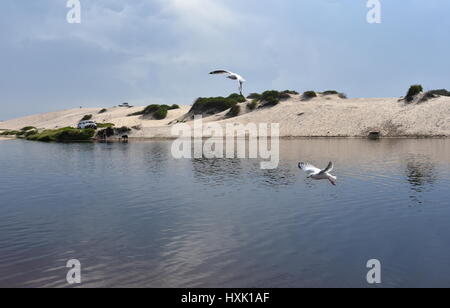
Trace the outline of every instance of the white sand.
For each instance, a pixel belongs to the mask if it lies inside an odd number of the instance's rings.
[[[406,104],[396,98],[341,99],[336,96],[328,96],[316,98],[308,101],[302,101],[300,96],[294,96],[290,99],[282,102],[275,107],[260,109],[250,112],[246,111],[245,103],[241,104],[243,112],[240,116],[233,118],[226,118],[226,112],[206,118],[205,122],[215,121],[222,125],[229,123],[280,123],[280,137],[366,137],[370,131],[378,131],[387,137],[414,137],[418,136],[431,137],[450,137],[450,97],[441,97],[422,103]],[[36,115],[0,122],[0,129],[19,129],[25,126],[31,126],[50,129],[68,126],[75,126],[84,115],[90,114],[94,115],[93,120],[100,123],[114,123],[116,127],[125,126],[129,127],[140,126],[141,130],[133,130],[129,137],[156,138],[171,138],[171,122],[182,117],[189,111],[190,106],[181,106],[181,109],[170,111],[166,120],[148,120],[138,116],[126,117],[131,113],[142,110],[142,107],[124,108],[117,107],[109,108],[105,114],[97,114],[102,108],[90,109],[75,109]]]

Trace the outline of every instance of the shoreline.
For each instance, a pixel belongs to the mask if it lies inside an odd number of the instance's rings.
[[[221,127],[226,137],[226,129],[230,124],[235,126],[239,125],[246,126],[250,124],[265,125],[279,123],[279,139],[316,138],[368,138],[371,133],[383,139],[388,138],[409,138],[420,139],[431,138],[435,139],[450,138],[450,98],[442,96],[434,98],[422,103],[418,102],[408,103],[397,98],[357,98],[343,99],[337,96],[324,96],[305,100],[299,95],[293,95],[288,99],[282,100],[277,105],[269,107],[261,107],[254,110],[249,108],[250,100],[239,104],[240,110],[236,116],[230,118],[229,110],[205,116],[202,120],[204,131],[207,126],[211,124]],[[129,140],[171,140],[178,139],[177,135],[172,135],[171,130],[175,123],[181,123],[195,129],[195,125],[190,113],[192,106],[180,105],[179,109],[169,110],[165,119],[161,120],[130,114],[142,111],[146,106],[129,107],[108,107],[102,112],[103,108],[81,108],[44,113],[0,122],[0,132],[7,129],[14,130],[19,130],[27,126],[32,126],[42,130],[52,130],[67,127],[75,127],[82,118],[88,115],[98,124],[111,123],[117,128],[124,127],[131,129],[128,134]],[[211,136],[211,132],[204,132],[203,137]],[[258,131],[257,134],[264,135],[264,133]]]

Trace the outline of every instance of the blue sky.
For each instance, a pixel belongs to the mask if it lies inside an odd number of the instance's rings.
[[[269,89],[321,90],[334,89],[347,93],[351,97],[400,97],[412,83],[422,83],[425,88],[450,88],[450,45],[448,41],[450,26],[450,0],[382,0],[382,24],[376,25],[366,23],[367,0],[82,0],[82,24],[70,24],[66,23],[66,0],[2,0],[0,14],[0,102],[2,106],[1,120],[30,114],[77,107],[108,107],[127,101],[134,104],[168,103],[189,104],[197,97],[226,95],[237,90],[235,83],[206,73],[214,69],[225,68],[242,74],[248,81],[244,92],[258,92]]]

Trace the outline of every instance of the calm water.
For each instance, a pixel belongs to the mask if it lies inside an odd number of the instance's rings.
[[[173,160],[170,153],[171,142],[145,142],[125,144],[46,144],[21,141],[0,141],[0,287],[67,287],[65,262],[73,258],[81,260],[83,287],[366,287],[366,261],[379,258],[383,267],[383,287],[450,286],[450,140],[385,140],[377,142],[343,139],[339,140],[305,140],[281,141],[281,164],[277,170],[265,171],[259,169],[259,162],[254,160]],[[324,167],[330,159],[335,162],[339,186],[333,187],[327,182],[311,182],[296,168],[299,160],[310,161]]]

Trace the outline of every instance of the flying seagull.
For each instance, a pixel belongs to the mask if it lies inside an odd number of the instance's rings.
[[[233,80],[237,80],[239,83],[239,91],[242,96],[243,94],[243,83],[247,81],[241,76],[235,73],[225,70],[217,70],[209,73],[212,75],[223,74],[227,75],[226,78]]]
[[[322,170],[308,163],[306,163],[300,162],[298,166],[299,166],[300,169],[304,171],[308,174],[308,178],[311,178],[315,180],[323,180],[328,179],[332,185],[336,186],[337,184],[337,177],[330,174],[334,167],[332,162],[330,162],[326,168]]]

